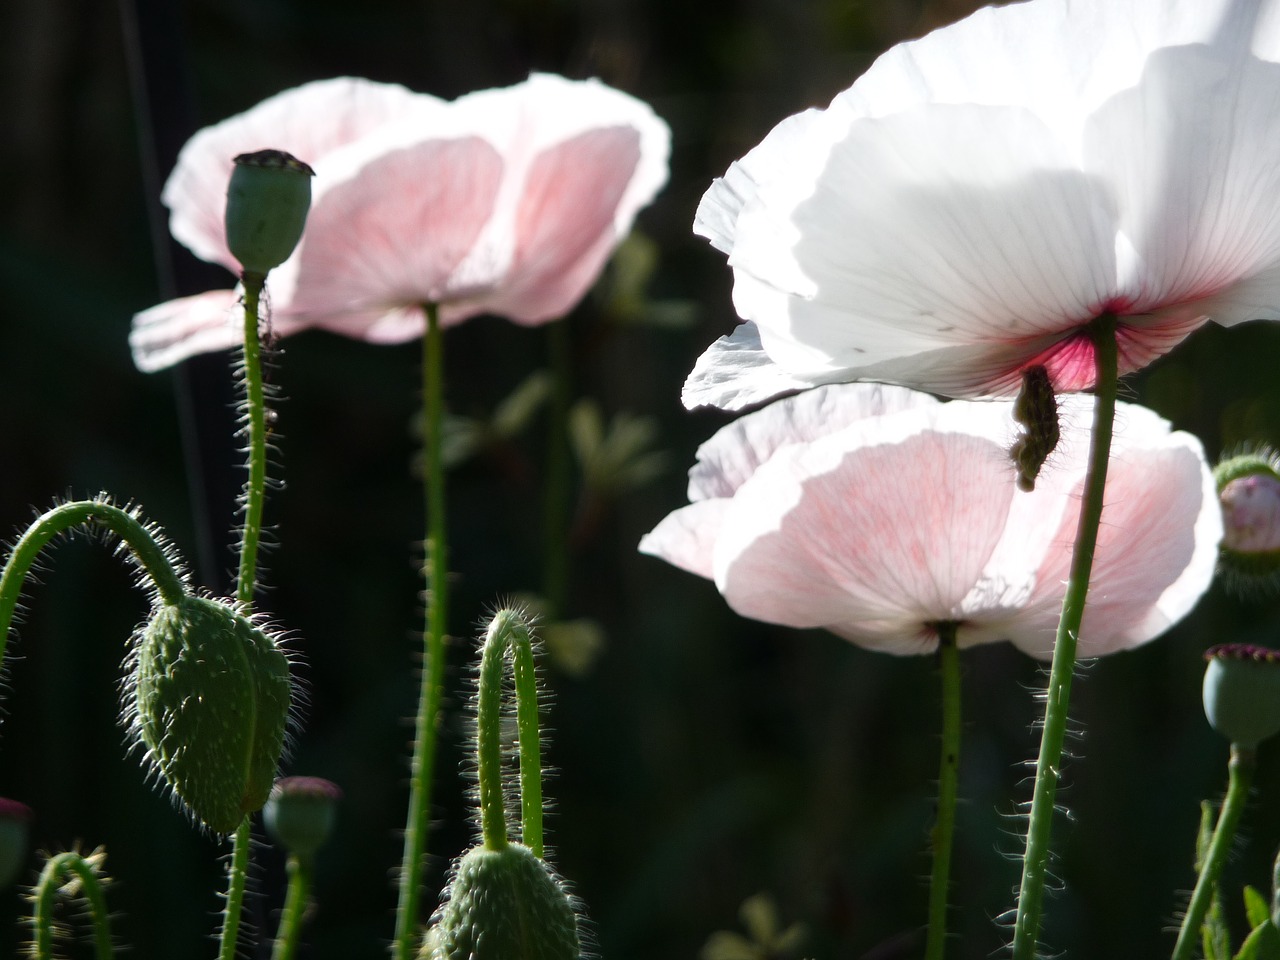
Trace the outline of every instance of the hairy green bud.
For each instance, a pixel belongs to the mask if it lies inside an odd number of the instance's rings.
[[[431,960],[578,960],[581,952],[575,901],[551,867],[522,844],[508,844],[498,851],[481,845],[470,850],[458,860],[444,902],[427,937],[422,956]]]
[[[263,150],[234,157],[235,168],[229,181],[225,219],[228,247],[245,272],[263,277],[272,269],[289,258],[301,238],[310,206],[312,168],[286,152],[278,150]]]
[[[225,603],[189,594],[176,604],[159,604],[139,631],[125,688],[125,713],[150,766],[167,784],[194,818],[219,835],[234,831],[245,816],[263,807],[270,793],[283,749],[291,699],[289,664],[276,639]]]

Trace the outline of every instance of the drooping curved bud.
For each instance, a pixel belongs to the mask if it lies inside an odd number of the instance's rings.
[[[336,818],[336,807],[343,793],[334,782],[318,777],[294,776],[279,779],[272,789],[264,809],[263,820],[268,833],[292,855],[304,859],[309,858],[331,835]]]
[[[466,853],[457,862],[442,905],[427,936],[422,955],[430,960],[578,960],[581,952],[576,903],[552,868],[522,844],[510,843],[497,851],[480,844]]]
[[[1211,726],[1234,745],[1251,749],[1280,731],[1280,650],[1246,644],[1227,644],[1210,648],[1205,655],[1208,664],[1203,684],[1204,709]]]
[[[281,150],[262,150],[235,156],[235,167],[228,185],[225,222],[228,247],[246,273],[262,277],[289,258],[301,238],[310,204],[312,167]]]
[[[163,778],[193,817],[218,834],[232,833],[246,815],[261,808],[269,796],[283,749],[292,693],[289,663],[276,638],[221,601],[190,595],[175,604],[159,603],[137,634],[125,685],[124,714],[152,769]]]

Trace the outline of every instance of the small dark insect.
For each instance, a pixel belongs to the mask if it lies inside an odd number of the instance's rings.
[[[1013,417],[1024,429],[1009,451],[1018,472],[1017,483],[1019,489],[1029,492],[1034,490],[1036,479],[1044,462],[1056,446],[1060,436],[1057,405],[1052,383],[1044,365],[1036,365],[1023,370],[1022,387],[1014,403]]]

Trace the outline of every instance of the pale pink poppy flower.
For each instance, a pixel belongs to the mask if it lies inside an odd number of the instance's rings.
[[[239,274],[240,266],[227,248],[223,221],[227,184],[236,154],[267,148],[283,149],[312,165],[316,173],[306,231],[294,255],[268,276],[271,332],[283,336],[311,326],[375,342],[400,342],[422,335],[425,302],[437,303],[444,326],[487,312],[530,326],[563,317],[583,296],[637,215],[666,183],[670,130],[645,103],[600,83],[537,73],[516,86],[473,93],[450,102],[395,86],[351,77],[315,82],[285,92],[195,135],[185,146],[163,192],[174,236],[201,257]],[[135,316],[130,341],[138,368],[155,371],[197,353],[233,346],[243,337],[235,290],[219,290],[158,305]]]
[[[777,402],[722,428],[699,449],[689,482],[690,504],[673,512],[642,540],[639,549],[713,581],[733,609],[745,617],[798,628],[822,627],[867,648],[898,654],[928,653],[937,647],[936,623],[955,622],[959,647],[1006,640],[1038,659],[1051,657],[1081,504],[1093,399],[1074,395],[1061,401],[1062,438],[1030,493],[1017,489],[1008,450],[1017,433],[1010,401],[941,401],[900,387],[847,383],[825,386]],[[1080,655],[1092,657],[1139,645],[1157,636],[1188,613],[1212,580],[1223,526],[1215,486],[1199,443],[1143,407],[1120,403],[1090,594],[1079,638]]]
[[[824,110],[812,109],[785,120],[707,190],[693,228],[727,256],[734,275],[733,305],[745,324],[706,351],[685,385],[684,403],[737,409],[799,387],[860,379],[899,383],[955,397],[1011,396],[1025,367],[1045,364],[1059,392],[1086,390],[1095,380],[1093,345],[1082,328],[1104,313],[1117,315],[1121,375],[1163,355],[1210,318],[1222,325],[1280,317],[1280,8],[1276,0],[1032,0],[977,12],[966,20],[890,50]]]

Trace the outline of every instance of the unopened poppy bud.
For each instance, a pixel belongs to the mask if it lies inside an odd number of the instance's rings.
[[[312,168],[285,151],[268,149],[234,157],[235,167],[228,185],[225,222],[228,247],[246,273],[263,277],[291,255],[302,235],[310,205]]]
[[[1280,465],[1271,451],[1264,450],[1234,457],[1219,463],[1214,473],[1223,515],[1224,533],[1220,549],[1220,570],[1227,578],[1227,583],[1247,591],[1280,583]]]
[[[424,945],[423,955],[433,960],[579,960],[581,952],[575,901],[553,870],[527,847],[513,842],[498,850],[479,845],[463,855],[457,864],[443,904]]]
[[[196,819],[220,835],[234,831],[245,816],[263,807],[272,788],[283,747],[291,699],[289,664],[276,639],[225,603],[189,594],[178,604],[161,604],[140,631],[132,658],[133,673],[127,678],[125,712],[149,763]]]
[[[0,797],[0,890],[7,889],[16,879],[27,859],[29,826],[32,815],[31,809],[18,801]]]
[[[1246,644],[1228,644],[1210,648],[1204,656],[1208,662],[1203,685],[1204,710],[1211,726],[1235,745],[1250,749],[1280,731],[1280,650]]]
[[[332,833],[336,817],[336,806],[342,795],[340,788],[331,781],[319,777],[295,776],[279,779],[272,789],[263,812],[264,823],[268,833],[292,855],[305,859],[311,857]]]

